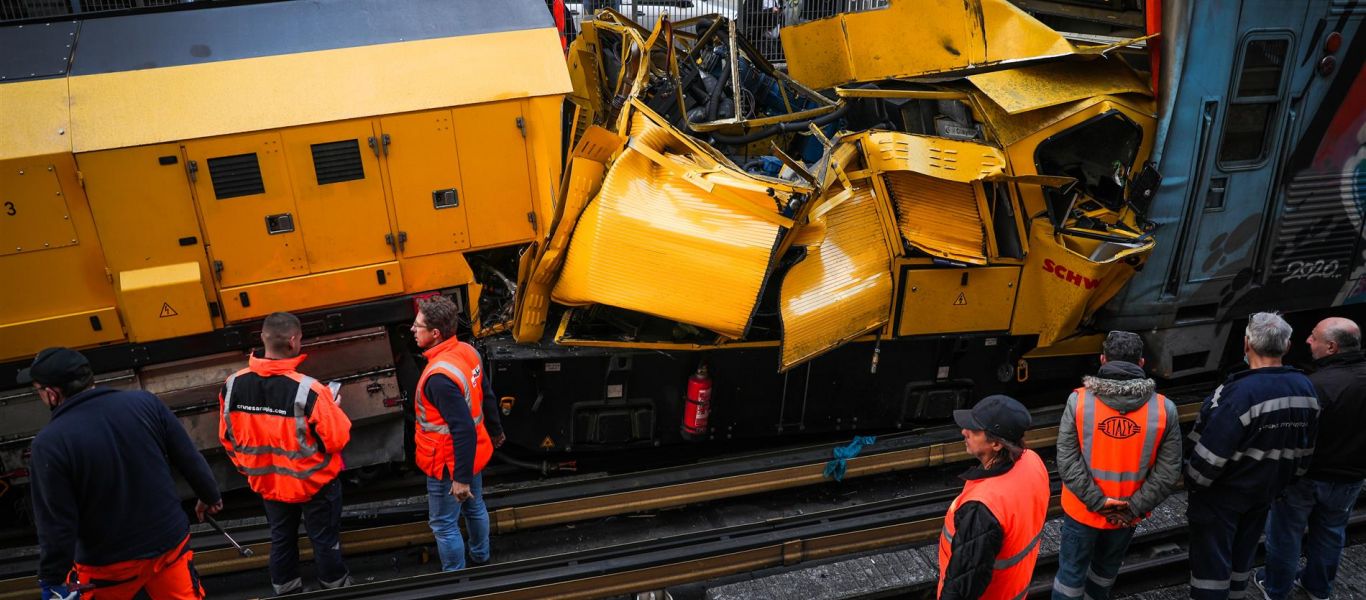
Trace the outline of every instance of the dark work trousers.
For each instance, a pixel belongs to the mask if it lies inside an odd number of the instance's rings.
[[[1266,523],[1269,507],[1269,503],[1252,503],[1234,494],[1222,494],[1218,492],[1195,491],[1188,494],[1188,524],[1190,567],[1190,598],[1198,600],[1216,600],[1245,598],[1256,552]]]
[[[335,479],[322,488],[306,503],[286,503],[264,500],[264,507],[271,531],[271,549],[269,567],[272,582],[277,594],[288,593],[303,588],[298,568],[298,533],[301,517],[314,551],[315,575],[324,588],[337,587],[346,581],[349,572],[343,561],[340,543],[340,521],[342,502],[340,482]]]

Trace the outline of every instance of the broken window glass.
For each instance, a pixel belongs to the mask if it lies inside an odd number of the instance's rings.
[[[1111,110],[1049,138],[1040,144],[1035,155],[1038,174],[1073,177],[1078,180],[1078,191],[1113,210],[1117,210],[1123,203],[1127,175],[1132,167],[1142,139],[1142,128],[1118,111]]]

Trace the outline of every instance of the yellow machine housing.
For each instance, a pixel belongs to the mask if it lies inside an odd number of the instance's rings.
[[[532,26],[482,30],[477,19],[451,26],[451,34],[276,54],[245,47],[214,47],[230,59],[84,70],[77,56],[65,76],[0,83],[0,195],[9,214],[0,219],[0,276],[10,283],[0,294],[0,360],[18,360],[50,345],[85,347],[124,341],[141,343],[200,333],[281,311],[305,311],[386,297],[475,284],[463,253],[531,242],[545,234],[560,173],[561,105],[570,85],[557,32],[529,3],[518,16]]]

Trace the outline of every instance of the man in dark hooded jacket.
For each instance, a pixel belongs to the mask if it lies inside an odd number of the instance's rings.
[[[1291,597],[1294,586],[1302,587],[1313,600],[1329,598],[1345,540],[1346,528],[1366,475],[1366,437],[1360,434],[1361,423],[1366,422],[1366,357],[1362,353],[1360,328],[1355,322],[1338,316],[1320,321],[1306,340],[1314,360],[1315,372],[1310,376],[1322,410],[1313,459],[1303,477],[1287,487],[1272,505],[1266,528],[1266,567],[1257,573],[1254,580],[1269,600],[1281,600]],[[1305,555],[1305,567],[1299,567],[1302,548]]]
[[[1070,395],[1062,418],[1056,444],[1058,469],[1064,482],[1063,543],[1059,553],[1059,567],[1053,589],[1053,600],[1087,599],[1107,599],[1139,520],[1170,495],[1182,472],[1180,419],[1173,403],[1155,391],[1155,383],[1143,372],[1143,342],[1137,334],[1114,330],[1103,343],[1098,374],[1084,377],[1082,386]]]

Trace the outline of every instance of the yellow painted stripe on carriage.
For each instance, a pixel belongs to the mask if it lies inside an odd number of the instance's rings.
[[[11,159],[62,153],[72,152],[68,107],[67,82],[65,78],[56,78],[0,84],[0,161]]]
[[[572,85],[555,30],[537,29],[354,47],[171,67],[80,76],[70,78],[72,131],[75,151],[82,152],[196,138],[509,99],[569,93]]]

